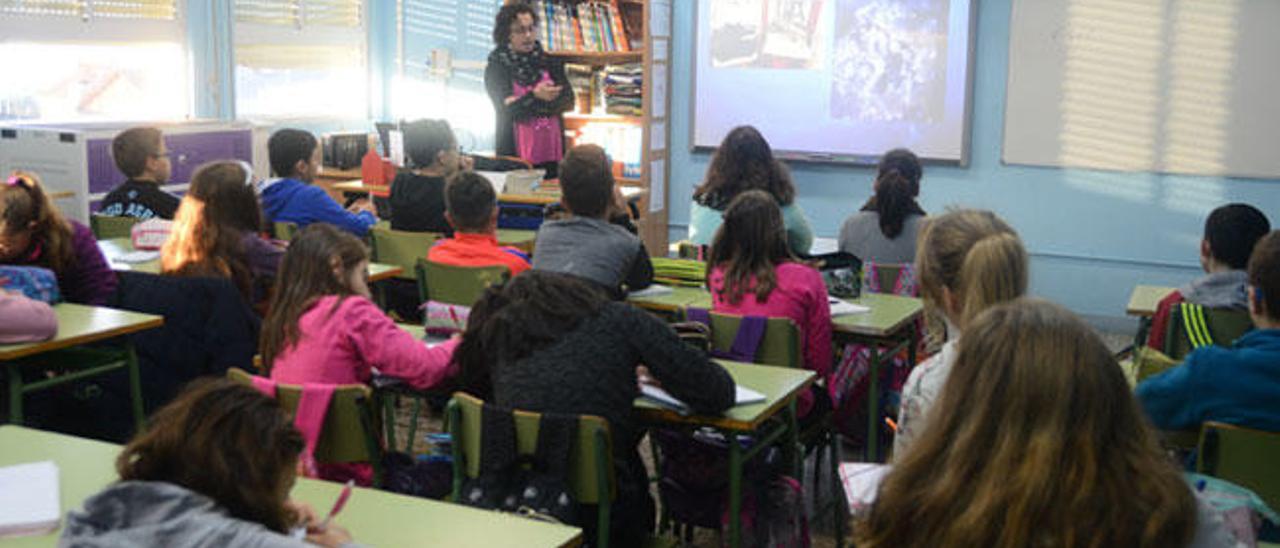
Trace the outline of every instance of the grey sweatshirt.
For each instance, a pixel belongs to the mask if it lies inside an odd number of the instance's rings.
[[[1247,309],[1248,304],[1246,287],[1248,283],[1247,271],[1239,270],[1231,270],[1206,275],[1193,281],[1188,285],[1178,290],[1186,301],[1209,308],[1220,308]]]
[[[642,289],[652,282],[652,267],[638,237],[622,227],[604,220],[577,216],[566,219],[547,222],[539,228],[532,265],[533,269],[573,275],[593,281],[615,291],[625,283],[630,290]]]

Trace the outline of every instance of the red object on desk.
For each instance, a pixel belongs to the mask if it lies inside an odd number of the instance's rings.
[[[390,193],[390,186],[396,175],[396,168],[389,161],[383,158],[374,150],[370,149],[362,159],[361,168],[361,174],[364,185],[371,187],[385,187],[385,190],[377,190],[370,192],[373,196],[388,197]]]

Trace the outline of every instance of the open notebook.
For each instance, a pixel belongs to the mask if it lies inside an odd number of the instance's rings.
[[[829,296],[828,298],[830,309],[830,315],[835,316],[865,313],[870,311],[869,307],[852,303],[838,298]]]
[[[57,529],[61,517],[59,482],[59,470],[53,461],[44,461],[10,466],[0,468],[0,537],[46,534]]]
[[[692,411],[686,403],[676,398],[662,388],[646,384],[641,384],[641,398],[683,414],[688,414]],[[764,402],[766,399],[764,395],[752,389],[739,385],[735,385],[735,405],[741,405]]]

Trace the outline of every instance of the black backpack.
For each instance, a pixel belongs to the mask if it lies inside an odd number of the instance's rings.
[[[480,469],[477,478],[467,478],[461,486],[458,503],[479,508],[515,513],[539,519],[552,518],[559,523],[578,525],[578,507],[569,489],[568,480],[568,465],[578,426],[578,417],[570,415],[543,413],[540,419],[536,452],[532,455],[517,454],[515,422],[511,411],[486,404],[482,409]]]

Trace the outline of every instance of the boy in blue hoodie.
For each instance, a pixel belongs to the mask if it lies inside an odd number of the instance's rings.
[[[1204,421],[1216,421],[1268,431],[1280,431],[1280,350],[1280,231],[1273,231],[1257,242],[1248,262],[1248,308],[1256,329],[1239,338],[1231,348],[1208,346],[1191,352],[1182,364],[1139,383],[1136,394],[1153,422],[1162,430],[1195,430]]]
[[[271,222],[293,222],[301,228],[316,222],[328,223],[362,238],[377,221],[374,206],[366,199],[358,200],[345,210],[321,188],[311,185],[322,164],[321,151],[315,137],[308,132],[295,129],[281,129],[273,134],[268,141],[268,152],[272,171],[278,178],[263,182],[261,190],[261,201],[264,212]]]

